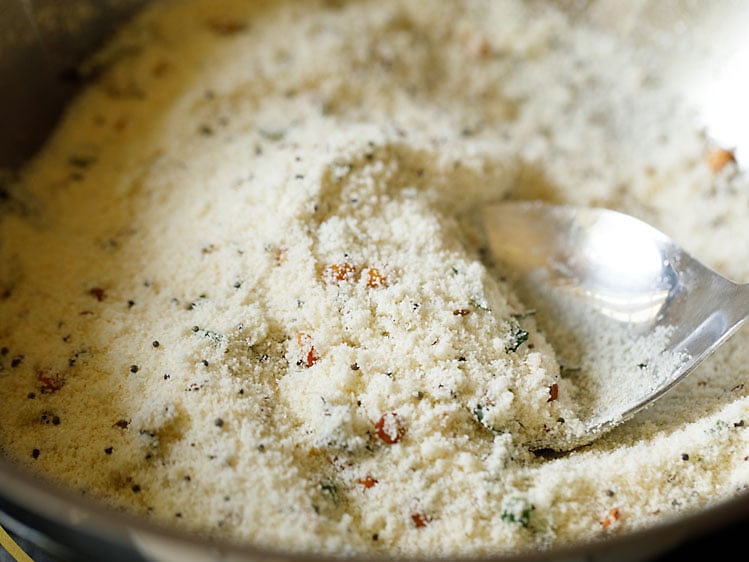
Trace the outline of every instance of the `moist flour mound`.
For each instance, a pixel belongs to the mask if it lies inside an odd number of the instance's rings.
[[[8,189],[0,225],[0,394],[0,445],[5,455],[46,477],[132,513],[213,537],[302,551],[426,556],[515,552],[596,539],[651,525],[733,496],[747,486],[748,334],[741,332],[662,402],[595,443],[567,454],[547,455],[532,445],[579,431],[574,374],[566,373],[527,309],[487,258],[474,210],[503,197],[610,206],[638,215],[673,235],[694,254],[733,278],[749,278],[749,185],[734,165],[712,170],[703,156],[712,148],[689,111],[664,94],[631,49],[546,7],[522,2],[247,2],[191,0],[156,4],[139,15],[80,70],[91,82],[70,107],[55,134]]]

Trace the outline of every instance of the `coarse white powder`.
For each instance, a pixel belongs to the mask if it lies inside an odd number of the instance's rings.
[[[92,79],[41,152],[7,191],[0,230],[0,396],[0,445],[7,456],[58,483],[162,523],[236,541],[313,552],[443,555],[517,552],[597,539],[646,527],[733,497],[748,485],[749,332],[740,332],[676,389],[643,414],[588,446],[563,455],[541,455],[527,444],[577,431],[574,379],[560,376],[560,361],[512,290],[487,264],[475,209],[497,199],[539,199],[611,207],[637,215],[668,233],[697,257],[733,279],[749,279],[749,182],[731,161],[719,170],[704,159],[713,148],[689,110],[667,96],[630,47],[536,3],[455,1],[256,2],[192,0],[157,4],[143,12],[81,70]]]

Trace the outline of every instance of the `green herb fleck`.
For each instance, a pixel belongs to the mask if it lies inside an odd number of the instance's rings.
[[[530,526],[530,522],[532,511],[536,508],[525,499],[516,497],[514,498],[510,498],[506,501],[504,503],[500,517],[502,521],[509,523],[520,525],[524,528],[528,528]]]
[[[337,501],[338,490],[336,484],[331,480],[323,480],[320,485],[320,487],[324,495],[328,496],[332,501]]]
[[[491,308],[485,303],[481,303],[474,299],[473,298],[470,302],[471,305],[485,312],[491,312]]]
[[[473,412],[473,413],[477,420],[483,424],[484,417],[483,406],[479,404],[474,407]]]
[[[485,406],[481,404],[477,404],[472,410],[472,414],[480,424],[495,434],[500,434],[504,432],[498,429],[490,424],[486,419],[486,415]]]
[[[227,336],[218,332],[211,330],[205,329],[207,330],[203,330],[203,336],[207,338],[217,345],[224,345],[227,341]]]
[[[519,327],[515,327],[511,333],[511,340],[509,344],[505,348],[507,352],[516,352],[521,345],[528,340],[529,333]]]

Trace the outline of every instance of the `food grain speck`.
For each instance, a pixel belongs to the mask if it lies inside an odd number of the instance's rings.
[[[89,294],[94,297],[97,301],[102,302],[105,298],[106,295],[104,289],[103,289],[99,287],[94,287],[89,290]]]

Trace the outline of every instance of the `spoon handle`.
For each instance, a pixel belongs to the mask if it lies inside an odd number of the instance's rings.
[[[736,289],[735,301],[732,301],[735,307],[736,312],[734,318],[735,327],[733,331],[737,330],[749,316],[749,283],[737,284]]]
[[[689,356],[689,364],[686,371],[691,371],[737,331],[749,316],[749,284],[737,284],[715,274],[706,278],[689,292],[689,297],[694,306],[681,308],[684,317],[682,325],[691,327],[689,333],[677,334],[674,340],[674,350]]]

